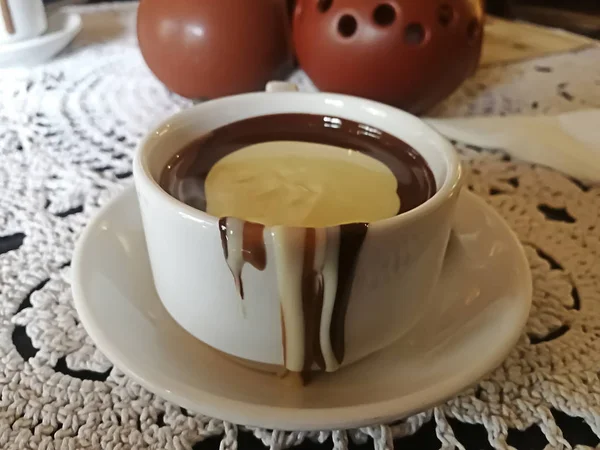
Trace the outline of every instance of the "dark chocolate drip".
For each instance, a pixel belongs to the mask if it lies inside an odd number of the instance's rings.
[[[324,278],[322,273],[314,272],[315,288],[315,298],[314,302],[318,312],[314,317],[315,322],[313,348],[314,361],[320,369],[324,370],[326,369],[326,365],[322,351],[320,340],[320,325],[322,313],[324,297]],[[312,367],[305,367],[305,370],[310,370]]]
[[[8,0],[0,0],[0,8],[2,12],[2,15],[6,30],[8,34],[15,34],[16,30],[15,29],[13,20],[12,15],[10,9],[10,5],[8,4]]]
[[[305,377],[310,373],[314,362],[323,370],[325,369],[325,363],[320,343],[320,326],[323,303],[324,286],[322,274],[315,269],[316,241],[316,230],[312,228],[306,230],[304,248],[302,280],[302,301],[304,321],[304,365],[303,370]]]
[[[283,359],[283,367],[286,368],[287,366],[287,350],[286,346],[287,338],[286,329],[283,311],[283,308],[280,304],[280,315],[281,329],[282,337]]]
[[[226,261],[228,259],[229,255],[227,237],[227,218],[220,218],[218,222],[221,242],[224,256]]]
[[[345,328],[346,316],[359,253],[367,233],[369,224],[363,223],[340,225],[340,236],[338,266],[338,282],[336,296],[332,316],[330,330],[330,338],[333,352],[339,364],[341,364],[345,355]]]
[[[236,231],[228,225],[230,220],[238,220],[240,219],[219,218],[218,224],[223,253],[226,261],[234,279],[236,287],[241,298],[244,299],[244,289],[242,279],[242,273],[243,267],[247,262],[258,270],[263,271],[266,267],[266,250],[263,233],[264,226],[260,224],[249,222],[242,222],[241,249],[230,249],[230,236]],[[228,257],[237,251],[241,252],[242,263],[238,266],[233,266]]]
[[[245,222],[243,228],[243,237],[242,254],[244,262],[249,263],[258,270],[263,271],[266,267],[266,250],[263,233],[264,229],[264,225],[250,222]]]

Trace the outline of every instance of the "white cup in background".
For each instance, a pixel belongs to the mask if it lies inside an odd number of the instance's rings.
[[[10,43],[21,41],[36,37],[45,32],[47,28],[47,20],[44,5],[42,0],[0,0],[0,45]]]

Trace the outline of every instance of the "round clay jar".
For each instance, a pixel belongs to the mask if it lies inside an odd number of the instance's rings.
[[[417,114],[424,112],[451,94],[476,69],[481,52],[484,14],[481,0],[297,0],[293,22],[293,33],[296,55],[301,66],[320,90],[355,95],[387,103]]]
[[[286,2],[281,0],[142,0],[139,6],[137,20],[137,32],[140,49],[147,64],[154,74],[173,92],[189,98],[213,98],[262,89],[269,80],[280,78],[289,67],[292,59],[290,27]]]

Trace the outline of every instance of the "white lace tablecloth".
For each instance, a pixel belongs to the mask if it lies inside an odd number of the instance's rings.
[[[76,237],[97,209],[130,182],[132,153],[143,134],[157,121],[191,103],[168,92],[146,69],[136,45],[132,5],[117,5],[77,8],[84,15],[84,30],[73,46],[54,61],[33,70],[0,70],[0,191],[0,304],[0,449],[190,449],[197,442],[214,435],[222,448],[236,448],[240,427],[182,410],[145,390],[118,371],[95,347],[80,324],[73,306],[69,282],[69,265]],[[533,273],[534,297],[532,313],[522,339],[503,365],[476,386],[445,404],[399,423],[344,432],[292,433],[258,429],[249,430],[272,449],[296,445],[307,439],[323,442],[331,437],[336,449],[346,449],[350,443],[365,443],[371,436],[377,449],[392,448],[394,439],[417,432],[425,423],[431,423],[442,448],[464,448],[453,424],[479,424],[492,448],[510,448],[512,430],[539,429],[547,441],[547,449],[584,448],[576,435],[565,437],[558,418],[579,418],[590,441],[600,442],[600,187],[585,186],[554,171],[511,160],[501,151],[482,149],[459,143],[469,170],[469,186],[498,210],[516,231],[526,249]],[[438,116],[484,115],[561,112],[587,107],[600,107],[600,50],[591,48],[530,61],[485,68],[435,111]],[[292,77],[308,90],[311,85],[300,72]]]

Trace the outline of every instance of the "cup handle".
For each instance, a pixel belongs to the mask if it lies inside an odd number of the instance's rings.
[[[267,83],[265,91],[268,93],[285,92],[299,92],[298,86],[294,83],[282,81],[271,81]]]

